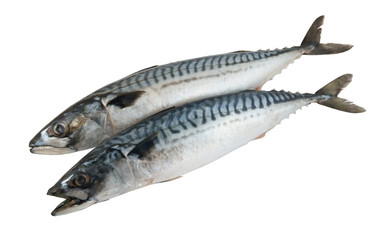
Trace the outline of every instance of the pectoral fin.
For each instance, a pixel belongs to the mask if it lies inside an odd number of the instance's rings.
[[[144,91],[137,91],[133,92],[129,92],[118,96],[113,99],[107,103],[107,106],[114,105],[112,106],[116,106],[122,108],[128,107],[133,105],[136,100],[143,94],[146,92]]]
[[[157,134],[154,134],[146,138],[136,145],[128,154],[129,155],[136,157],[140,159],[146,159],[146,156],[153,150],[155,145],[157,142],[158,141]]]

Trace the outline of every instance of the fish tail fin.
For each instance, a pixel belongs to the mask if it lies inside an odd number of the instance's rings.
[[[321,33],[322,30],[321,27],[323,24],[324,20],[324,16],[319,16],[313,23],[309,29],[300,46],[306,49],[304,54],[307,55],[314,55],[333,54],[345,52],[353,47],[353,45],[345,44],[340,44],[330,43],[324,44],[320,43]]]
[[[345,74],[332,81],[323,87],[314,94],[317,95],[326,95],[330,97],[330,98],[322,100],[321,99],[318,103],[320,104],[328,107],[346,112],[354,113],[358,113],[365,112],[365,109],[345,99],[341,98],[338,97],[338,95],[352,80],[352,74]]]

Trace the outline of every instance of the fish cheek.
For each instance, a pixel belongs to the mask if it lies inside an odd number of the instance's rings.
[[[105,175],[102,174],[97,171],[93,171],[90,175],[91,175],[91,180],[89,185],[84,189],[81,190],[86,191],[88,198],[86,199],[92,199],[97,201],[101,200],[102,192],[103,194],[104,189],[106,189],[105,179]]]
[[[120,180],[118,174],[114,171],[117,170],[113,167],[110,167],[106,165],[97,166],[96,170],[90,172],[93,178],[91,184],[90,196],[97,201],[102,202],[100,201],[105,201],[118,195],[119,195]]]
[[[71,134],[76,132],[77,131],[84,125],[86,121],[86,117],[83,115],[81,114],[79,115],[72,120],[69,125],[70,132]]]
[[[98,123],[97,123],[91,119],[87,119],[83,125],[78,129],[72,137],[72,140],[73,144],[77,150],[82,150],[90,148],[95,147],[101,142],[109,137],[110,137]]]
[[[70,197],[74,197],[81,200],[86,200],[90,198],[91,194],[91,192],[90,188],[84,188],[76,187],[71,189],[71,193],[69,195]]]

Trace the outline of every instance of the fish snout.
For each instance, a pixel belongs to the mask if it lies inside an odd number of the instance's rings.
[[[39,133],[33,137],[30,141],[29,143],[29,147],[33,148],[34,147],[38,146],[38,142],[39,142],[41,138],[41,134]]]
[[[41,132],[39,132],[31,139],[29,143],[30,151],[32,153],[41,153],[43,154],[46,148],[51,148],[51,146],[47,145],[48,143],[47,139],[49,139],[43,135],[47,135],[46,133],[44,134]]]
[[[63,199],[66,195],[66,191],[62,188],[61,188],[60,184],[56,184],[56,185],[52,187],[48,190],[47,195],[59,197],[63,197]]]
[[[29,149],[31,153],[40,153],[41,151],[41,149],[46,148],[42,142],[41,137],[41,133],[39,133],[36,135],[30,140],[29,145],[30,149]]]
[[[70,138],[66,137],[67,138],[58,138],[53,136],[49,136],[46,131],[47,130],[44,130],[39,133],[31,139],[29,143],[30,151],[31,153],[52,155],[63,154],[71,153],[76,151],[75,147],[69,145],[70,141]]]

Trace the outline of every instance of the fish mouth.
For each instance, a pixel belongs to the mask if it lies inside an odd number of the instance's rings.
[[[66,195],[65,191],[55,185],[56,186],[54,186],[48,190],[47,195],[53,196],[55,197],[64,198],[65,200],[58,205],[52,212],[51,214],[52,216],[56,216],[63,215],[78,211],[88,207],[96,203],[98,201],[87,196],[78,197],[70,196]]]
[[[31,144],[29,145],[30,149],[30,152],[33,153],[37,154],[54,155],[58,155],[71,153],[76,152],[76,150],[75,148],[67,147],[62,147],[44,146],[37,146],[33,144]]]
[[[80,200],[82,199],[68,197],[55,208],[51,213],[52,216],[58,216],[67,214],[82,210],[96,203],[96,201],[94,200]]]
[[[51,137],[47,132],[47,130],[44,130],[39,133],[29,142],[30,152],[33,153],[38,154],[55,155],[71,153],[77,151],[70,143],[70,141],[71,141],[69,137],[61,138]]]

